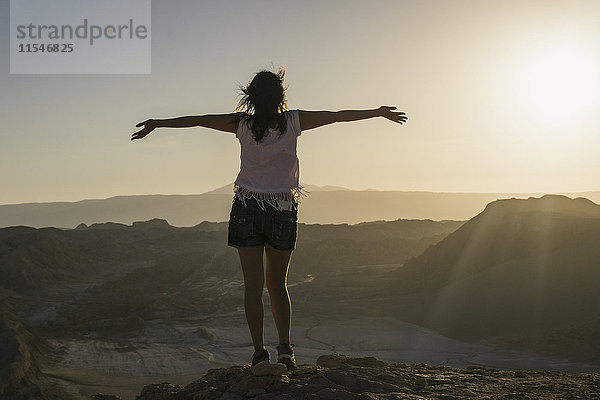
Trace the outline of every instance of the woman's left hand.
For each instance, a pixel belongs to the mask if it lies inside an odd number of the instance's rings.
[[[402,124],[406,122],[408,118],[407,117],[405,112],[399,111],[392,111],[397,108],[394,106],[381,106],[378,111],[380,116],[387,118],[388,120]]]

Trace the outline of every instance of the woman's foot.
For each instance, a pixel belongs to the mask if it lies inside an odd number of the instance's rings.
[[[276,347],[278,355],[278,363],[283,363],[289,368],[296,367],[296,363],[293,348],[294,344],[282,343]]]
[[[270,363],[270,356],[268,350],[264,349],[260,350],[258,350],[254,352],[252,359],[252,366],[254,366],[260,363]]]

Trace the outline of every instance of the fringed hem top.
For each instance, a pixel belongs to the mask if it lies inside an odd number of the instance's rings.
[[[299,161],[297,155],[297,140],[301,133],[299,118],[299,110],[284,111],[287,121],[287,129],[281,136],[278,129],[270,128],[260,142],[256,143],[251,130],[244,119],[239,123],[236,135],[241,144],[240,170],[233,187],[236,197],[245,203],[245,199],[254,198],[263,206],[263,201],[280,210],[296,209],[301,197],[308,195],[299,182]]]

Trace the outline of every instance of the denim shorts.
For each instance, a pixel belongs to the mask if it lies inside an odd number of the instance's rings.
[[[264,210],[256,199],[245,199],[245,206],[238,197],[234,197],[228,227],[228,245],[236,248],[243,247],[260,247],[267,246],[277,250],[294,250],[297,236],[297,205],[291,210],[278,210],[266,202],[263,202]]]

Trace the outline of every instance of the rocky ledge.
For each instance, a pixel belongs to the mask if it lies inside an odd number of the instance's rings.
[[[416,365],[383,362],[372,357],[352,358],[335,353],[319,357],[315,365],[301,365],[280,375],[261,375],[270,372],[254,370],[247,365],[209,370],[206,375],[185,387],[164,383],[145,386],[135,400],[243,399],[247,398],[268,399],[450,399],[600,399],[600,373],[572,373],[557,371],[496,370],[480,366],[473,366],[463,369],[421,364]]]

